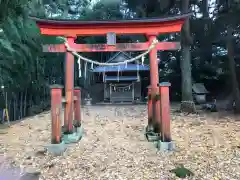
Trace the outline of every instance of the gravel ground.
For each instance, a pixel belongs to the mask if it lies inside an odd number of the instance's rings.
[[[55,157],[45,153],[42,146],[48,144],[50,139],[50,114],[47,112],[24,120],[11,126],[5,133],[0,133],[0,152],[11,158],[14,163],[24,169],[29,169],[41,172],[41,179],[48,180],[129,180],[170,180],[179,179],[169,171],[181,163],[195,174],[187,179],[208,180],[218,179],[225,180],[240,180],[240,122],[238,117],[221,117],[217,114],[186,115],[177,113],[172,113],[172,134],[177,147],[176,152],[165,153],[161,153],[156,150],[153,143],[147,142],[144,136],[144,131],[147,121],[147,113],[145,105],[140,105],[132,106],[128,106],[93,106],[84,108],[83,115],[84,136],[78,144],[74,144],[69,147],[63,156]]]

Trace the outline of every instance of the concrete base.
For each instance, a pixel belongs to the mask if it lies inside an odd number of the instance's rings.
[[[63,142],[59,144],[52,144],[44,146],[47,150],[48,152],[54,155],[59,156],[63,154],[67,148],[65,143]]]
[[[77,127],[76,130],[76,134],[77,132],[80,136],[81,135],[82,138],[83,132],[83,127],[81,126],[82,127]]]
[[[148,126],[147,126],[145,130],[145,135],[148,141],[151,142],[158,141],[159,139],[159,134],[156,133],[152,131],[154,130]]]
[[[82,126],[77,128],[76,128],[74,133],[72,134],[64,134],[62,138],[62,139],[65,143],[66,144],[76,143],[82,138],[83,134],[83,130]]]
[[[175,144],[172,140],[171,142],[166,142],[158,141],[157,146],[158,150],[162,152],[167,151],[174,151],[176,149]]]
[[[72,134],[70,133],[66,133],[66,127],[62,126],[61,128],[61,132],[62,136],[66,134]],[[74,125],[72,128],[72,133],[76,132],[75,131]]]
[[[148,141],[151,142],[158,141],[159,139],[159,135],[155,133],[146,133],[145,135]]]

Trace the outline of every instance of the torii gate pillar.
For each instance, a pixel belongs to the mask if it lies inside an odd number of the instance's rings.
[[[158,66],[157,55],[157,50],[158,49],[154,48],[150,51],[149,55],[150,61],[150,81],[151,87],[150,85],[151,90],[152,114],[152,123],[154,124],[150,124],[148,125],[150,129],[153,129],[154,127],[154,131],[157,133],[160,133],[161,127],[160,107],[160,101],[155,97],[159,96],[159,86],[158,88],[159,80]],[[147,36],[150,44],[151,43],[152,43],[154,39],[158,38],[157,37],[157,34],[147,34]]]
[[[74,94],[73,96],[74,90],[74,55],[70,52],[66,52],[66,57],[65,62],[66,60],[65,67],[65,94],[66,102],[64,114],[64,126],[65,134],[71,134],[73,131],[73,116]],[[75,37],[67,37],[67,42],[69,45],[74,44]]]

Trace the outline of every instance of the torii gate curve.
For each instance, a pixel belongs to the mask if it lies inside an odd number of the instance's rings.
[[[147,50],[152,42],[156,39],[158,35],[166,33],[173,33],[180,32],[185,20],[191,15],[189,14],[185,14],[163,18],[140,19],[126,20],[102,21],[86,21],[42,19],[35,17],[31,17],[37,24],[42,35],[61,36],[65,37],[69,46],[79,52],[97,52],[130,51],[142,51]],[[149,93],[151,93],[148,102],[148,128],[155,126],[155,133],[160,133],[160,141],[165,142],[171,142],[170,123],[169,87],[170,86],[165,84],[159,86],[159,79],[157,55],[157,50],[176,50],[180,49],[180,42],[160,42],[149,52],[150,62],[150,86]],[[60,44],[56,45],[43,45],[43,52],[66,52],[65,90],[66,98],[66,103],[64,115],[65,134],[72,134],[75,126],[80,127],[81,125],[80,88],[74,88],[74,56],[71,52],[67,51],[65,44]],[[77,36],[87,36],[106,35],[109,33],[115,33],[116,35],[125,34],[142,34],[147,35],[148,41],[143,43],[118,43],[114,45],[102,44],[76,44],[74,41]],[[61,143],[60,120],[57,114],[62,103],[62,89],[58,86],[54,86],[51,91],[52,131],[52,143],[57,144]],[[74,117],[75,123],[73,123],[73,113]]]

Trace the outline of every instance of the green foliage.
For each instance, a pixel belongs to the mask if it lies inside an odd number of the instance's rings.
[[[165,0],[161,1],[157,0],[150,0],[152,1],[144,0],[141,1],[137,0],[124,0],[124,1],[127,5],[127,6],[131,11],[135,13],[135,16],[140,18],[151,17],[156,17],[160,15],[163,15],[171,13],[170,9],[174,7],[177,2],[176,0]]]
[[[0,85],[5,87],[0,93],[0,101],[3,102],[7,92],[8,94],[8,100],[10,115],[10,119],[16,119],[30,113],[30,111],[36,111],[35,103],[38,105],[38,113],[49,107],[49,94],[48,85],[55,81],[60,82],[63,75],[63,71],[62,67],[63,63],[59,62],[59,57],[64,58],[59,55],[55,55],[50,61],[46,60],[53,55],[47,54],[43,54],[41,46],[42,42],[55,43],[53,42],[59,43],[59,40],[54,37],[49,40],[49,37],[42,37],[36,24],[26,16],[28,7],[27,1],[11,1],[0,1],[0,9],[5,7],[4,11],[0,11],[0,79]],[[1,102],[1,109],[6,105]],[[5,6],[7,2],[8,6]]]
[[[186,178],[194,175],[194,173],[190,171],[190,170],[186,168],[182,165],[180,165],[180,166],[174,169],[170,170],[170,172],[174,173],[177,177],[182,178]]]
[[[23,16],[26,15],[26,11],[25,11],[27,7],[28,1],[26,0],[0,0],[0,22],[6,21],[5,20],[6,18],[13,17]]]
[[[93,9],[89,9],[86,13],[85,19],[96,20],[102,20],[100,19],[108,20],[121,19],[123,18],[123,14],[120,12],[121,8],[121,4],[118,1],[109,3],[103,1],[99,1],[91,8]]]

